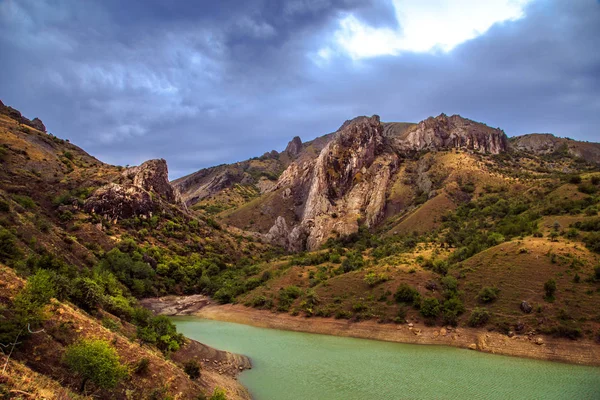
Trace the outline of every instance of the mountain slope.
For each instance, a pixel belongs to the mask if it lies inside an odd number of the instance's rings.
[[[61,359],[67,348],[82,339],[99,339],[116,352],[127,368],[128,379],[114,389],[99,392],[112,398],[149,398],[168,395],[189,398],[211,393],[216,386],[227,388],[232,399],[249,397],[234,379],[239,370],[248,366],[230,355],[205,348],[178,335],[170,322],[155,318],[140,306],[137,298],[167,294],[199,293],[214,294],[232,279],[245,274],[245,267],[269,255],[270,247],[256,242],[253,238],[229,233],[212,219],[191,215],[169,182],[165,160],[150,160],[137,167],[125,168],[104,164],[76,146],[34,127],[44,125],[21,116],[16,110],[0,105],[0,262],[9,267],[0,267],[0,339],[3,362],[6,356],[4,351],[23,329],[44,329],[44,333],[20,337],[11,358],[10,370],[17,374],[27,374],[40,380],[32,383],[31,394],[55,386],[57,382],[74,392],[79,392],[81,380]],[[195,359],[202,366],[201,359],[208,359],[200,379],[190,379],[184,371],[184,364]],[[21,376],[12,376],[7,381],[0,379],[0,391],[21,390]],[[135,373],[141,359],[149,359],[148,375]],[[213,361],[233,365],[223,377],[213,365]],[[47,293],[56,299],[35,300],[38,293]],[[94,391],[103,389],[90,383],[86,386]]]

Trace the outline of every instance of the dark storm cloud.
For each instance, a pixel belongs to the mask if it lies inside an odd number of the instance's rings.
[[[332,39],[339,17],[351,13],[371,27],[394,27],[397,23],[390,2],[309,0],[283,1],[268,0],[203,2],[177,2],[153,0],[137,2],[108,1],[100,2],[61,1],[55,2],[6,0],[0,3],[0,99],[31,116],[41,116],[51,132],[70,139],[104,161],[119,164],[136,164],[150,158],[167,158],[173,178],[205,166],[245,159],[275,148],[280,150],[294,134],[309,139],[336,129],[344,120],[359,114],[380,114],[384,120],[416,121],[440,113],[456,113],[506,129],[508,134],[547,131],[586,140],[600,140],[600,54],[597,50],[600,34],[600,6],[594,1],[540,2],[526,8],[526,18],[493,26],[487,33],[463,44],[448,53],[409,53],[354,61],[338,53],[327,62],[315,63],[316,52]]]

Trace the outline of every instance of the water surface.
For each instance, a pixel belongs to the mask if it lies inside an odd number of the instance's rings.
[[[579,366],[488,354],[450,347],[403,344],[260,328],[245,325],[188,317],[174,317],[178,330],[187,336],[217,348],[250,356],[254,369],[242,373],[239,379],[250,391],[256,400],[304,400],[467,399],[600,399],[600,368]]]

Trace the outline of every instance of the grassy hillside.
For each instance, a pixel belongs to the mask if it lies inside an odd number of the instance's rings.
[[[15,372],[0,380],[0,393],[18,397],[18,390],[29,393],[44,393],[60,383],[66,392],[116,398],[164,398],[170,395],[188,399],[211,393],[216,386],[229,388],[232,398],[245,398],[238,385],[223,378],[209,367],[201,377],[192,379],[184,372],[184,364],[190,359],[200,359],[200,354],[187,350],[177,356],[188,343],[167,320],[155,318],[138,305],[138,298],[166,294],[203,293],[214,294],[233,277],[246,276],[248,266],[270,257],[271,248],[249,237],[231,234],[209,217],[195,217],[178,204],[169,203],[156,194],[150,193],[158,209],[153,215],[110,220],[96,214],[84,212],[84,204],[97,189],[111,182],[120,183],[124,180],[123,167],[104,164],[68,142],[36,129],[0,112],[0,262],[4,264],[0,278],[0,341],[5,360],[20,331],[44,329],[42,334],[20,336],[7,368]],[[100,339],[114,350],[126,370],[116,388],[102,389],[101,384],[90,382],[83,390],[80,386],[82,378],[65,363],[64,356],[67,348],[84,339]],[[149,360],[143,374],[136,374],[136,368],[143,358]],[[28,390],[20,373],[35,377]],[[27,290],[26,281],[34,287]],[[179,359],[177,365],[168,359]]]

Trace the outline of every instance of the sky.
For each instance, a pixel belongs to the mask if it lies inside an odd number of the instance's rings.
[[[30,118],[40,117],[53,135],[70,140],[104,162],[119,165],[136,165],[151,158],[166,158],[172,179],[202,168],[247,159],[274,149],[281,152],[292,137],[299,136],[305,141],[336,130],[344,121],[359,115],[379,114],[383,121],[418,121],[442,113],[459,115],[503,129],[510,136],[536,132],[548,132],[581,140],[600,141],[600,1],[594,0],[194,0],[0,0],[0,99]]]

